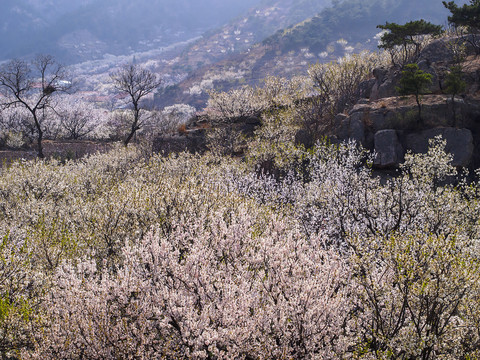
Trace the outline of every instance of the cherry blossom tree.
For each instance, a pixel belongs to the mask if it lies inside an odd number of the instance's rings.
[[[353,143],[331,145],[320,142],[302,154],[302,163],[285,160],[285,172],[278,176],[263,173],[245,160],[208,154],[143,157],[139,148],[118,146],[113,151],[66,163],[23,161],[4,168],[0,174],[0,234],[3,240],[0,250],[0,326],[3,356],[30,359],[176,358],[181,359],[363,359],[394,358],[447,359],[476,358],[480,336],[478,220],[480,216],[480,183],[472,178],[467,179],[451,165],[452,156],[445,153],[445,140],[435,138],[426,154],[408,154],[395,177],[381,180],[371,172],[373,157]]]

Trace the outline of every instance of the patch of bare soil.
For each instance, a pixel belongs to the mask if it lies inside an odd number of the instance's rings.
[[[372,110],[376,110],[384,108],[388,108],[409,107],[413,107],[417,106],[414,94],[408,96],[398,96],[386,98],[379,99],[370,103],[369,106]],[[421,95],[421,103],[424,105],[431,105],[441,103],[445,103],[448,95]]]

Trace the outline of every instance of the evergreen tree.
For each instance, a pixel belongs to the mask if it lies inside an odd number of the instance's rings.
[[[402,77],[400,80],[400,86],[396,88],[400,95],[415,95],[416,102],[418,107],[418,120],[421,121],[421,95],[426,94],[428,91],[429,86],[432,82],[432,75],[421,70],[419,68],[417,64],[407,64],[402,72]]]
[[[421,36],[430,35],[434,36],[439,35],[442,31],[442,26],[433,24],[422,19],[423,20],[411,21],[403,25],[388,22],[384,25],[377,25],[378,29],[387,30],[381,38],[381,43],[378,47],[389,51],[392,57],[392,61],[395,66],[395,50],[401,48],[400,63],[401,66],[409,61],[415,61],[419,56],[421,49]],[[413,45],[413,51],[410,50]]]

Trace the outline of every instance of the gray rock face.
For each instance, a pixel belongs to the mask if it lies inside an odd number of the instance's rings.
[[[343,124],[349,124],[353,121],[357,121],[361,119],[368,129],[367,131],[371,131],[375,132],[386,129],[407,130],[414,130],[419,127],[420,123],[418,120],[418,110],[416,105],[403,105],[401,104],[384,108],[380,107],[375,108],[368,104],[357,104],[350,112],[348,118],[342,118]],[[453,125],[453,115],[451,102],[446,98],[434,104],[422,104],[422,125],[426,127],[435,127],[442,126],[446,127],[454,125],[458,126],[462,124],[461,120],[464,116],[465,108],[461,99],[457,99],[456,105],[458,122]],[[340,138],[345,139],[351,136],[351,130],[346,130],[342,133],[336,134]],[[386,102],[391,102],[392,98],[388,98]]]
[[[392,69],[378,68],[373,71],[376,81],[372,88],[370,95],[370,100],[377,100],[381,98],[391,97],[397,95],[396,87],[398,86],[399,81],[401,77],[401,72],[397,69]]]
[[[376,82],[376,78],[371,78],[373,79],[366,80],[360,83],[358,91],[358,97],[361,98],[369,99],[371,97],[372,89]]]
[[[365,141],[365,128],[364,124],[363,119],[353,119],[353,117],[350,121],[350,138],[355,140],[356,141],[360,144],[364,145]]]
[[[459,129],[448,127],[443,128],[437,128],[425,130],[420,132],[407,135],[405,139],[405,148],[415,153],[427,153],[429,140],[439,135],[447,141],[445,152],[451,153],[453,157],[452,165],[465,167],[469,165],[472,159],[474,150],[473,137],[471,131],[467,129]]]
[[[375,133],[374,141],[375,147],[376,157],[374,161],[374,165],[380,168],[384,168],[397,167],[400,163],[404,161],[404,156],[405,152],[403,147],[400,142],[396,131],[392,129],[387,130],[382,130]]]
[[[465,128],[459,129],[451,126],[452,122],[452,103],[442,102],[423,106],[423,120],[419,124],[416,106],[401,106],[394,108],[373,108],[369,105],[359,104],[353,108],[348,117],[342,115],[340,119],[340,125],[335,133],[336,138],[341,141],[353,139],[366,148],[376,151],[378,155],[373,165],[379,168],[390,168],[398,166],[404,159],[405,150],[410,150],[416,153],[425,153],[428,148],[428,141],[438,135],[447,140],[446,151],[453,154],[453,166],[470,166],[474,155],[474,143],[471,130]],[[464,125],[463,118],[480,119],[480,105],[476,106],[466,105],[462,99],[458,99],[456,105],[459,118],[455,126]],[[467,107],[472,114],[465,115]]]
[[[336,137],[341,141],[351,139],[357,141],[360,145],[365,146],[365,127],[361,112],[354,115],[345,117],[340,121],[340,125],[337,129],[335,133]]]
[[[460,37],[456,36],[458,37],[441,38],[432,42],[425,47],[422,51],[420,55],[420,60],[427,60],[433,63],[442,62],[450,62],[454,61],[455,55],[455,45],[460,45],[464,43],[466,44],[466,54],[469,55],[475,54],[475,51],[469,43]],[[467,41],[471,36],[472,35],[467,35]]]
[[[441,91],[441,87],[440,83],[439,76],[436,69],[432,66],[432,62],[429,60],[422,60],[418,62],[418,65],[419,69],[433,76],[431,78],[432,83],[429,89],[430,93],[437,93]]]
[[[421,52],[419,61],[426,60],[430,62],[437,62],[444,61],[449,62],[453,61],[455,54],[451,45],[452,44],[451,39],[440,39],[427,45]]]

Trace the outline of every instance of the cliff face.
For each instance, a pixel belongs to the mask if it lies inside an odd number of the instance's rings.
[[[444,78],[450,66],[454,64],[454,51],[451,45],[453,39],[441,39],[432,43],[424,49],[418,62],[419,68],[432,75],[432,84],[428,95],[422,96],[422,118],[418,118],[418,109],[414,96],[399,97],[396,90],[401,76],[400,68],[379,68],[374,70],[372,79],[362,84],[364,97],[346,114],[338,114],[337,119],[337,126],[333,132],[333,141],[343,141],[350,138],[356,140],[368,149],[378,153],[374,165],[378,168],[395,168],[402,162],[407,151],[426,152],[429,139],[441,134],[447,141],[447,150],[453,154],[453,165],[480,167],[480,59],[471,55],[461,62],[463,77],[467,85],[465,93],[458,95],[452,102],[452,96],[444,93],[445,87]],[[467,54],[472,52],[467,49]]]

